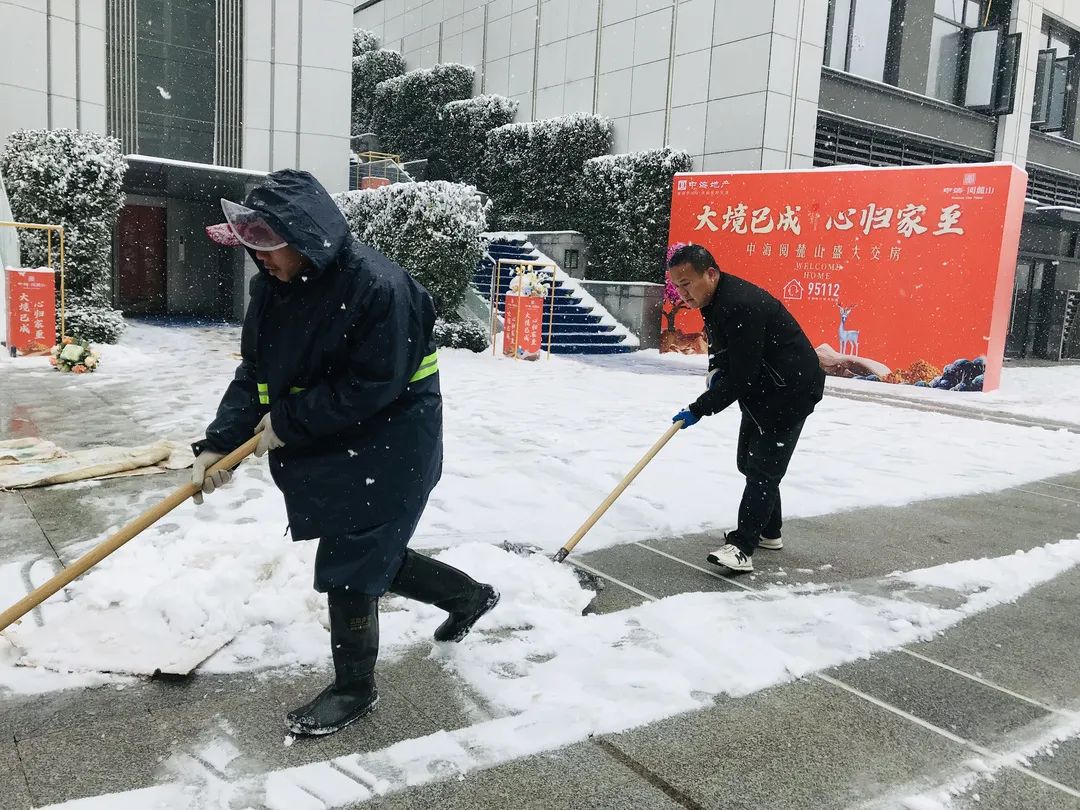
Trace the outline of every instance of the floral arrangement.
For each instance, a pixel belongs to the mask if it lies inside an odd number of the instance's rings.
[[[677,288],[671,279],[669,274],[665,272],[665,283],[664,298],[665,302],[672,304],[673,307],[679,307],[685,305],[680,295]],[[681,248],[687,246],[687,243],[681,242],[670,244],[667,251],[665,264],[670,264],[671,259],[675,252]]]
[[[50,362],[58,371],[79,374],[96,371],[99,361],[99,355],[91,349],[89,341],[65,336],[60,344],[53,347],[51,351]]]
[[[548,285],[547,280],[543,278],[535,271],[527,271],[519,274],[512,279],[509,286],[509,294],[527,297],[546,297],[548,293]]]
[[[666,257],[666,264],[670,264],[671,259],[676,251],[684,247],[688,246],[688,243],[681,242],[677,242],[670,245],[667,250]]]
[[[664,300],[674,306],[680,306],[684,303],[675,285],[672,281],[669,275],[665,276],[665,282]]]

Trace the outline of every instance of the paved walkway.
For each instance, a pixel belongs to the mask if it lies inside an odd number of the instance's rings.
[[[1072,723],[1080,735],[1080,635],[1077,631],[1080,571],[1074,570],[1028,593],[1016,602],[984,612],[933,640],[737,699],[719,699],[712,708],[471,774],[409,789],[407,771],[379,774],[395,791],[362,805],[371,808],[799,808],[903,807],[899,798],[948,782],[970,762],[1017,750],[1051,726]],[[420,649],[379,668],[382,699],[378,713],[331,738],[282,746],[281,715],[322,686],[326,672],[292,670],[230,676],[206,676],[26,697],[0,694],[0,807],[16,810],[143,788],[196,773],[210,783],[386,748],[399,741],[465,727],[488,717],[487,707]],[[784,581],[783,571],[806,570],[799,580],[869,589],[884,574],[982,556],[997,556],[1074,536],[1080,531],[1080,472],[993,494],[930,501],[899,508],[875,508],[788,522],[784,552],[756,554],[756,578],[722,578],[704,560],[716,537],[659,538],[574,557],[609,582],[593,607],[604,613],[687,591],[735,591]],[[0,494],[0,560],[40,558],[68,562],[72,544],[117,522],[117,505],[134,513],[176,485],[180,474],[101,482],[93,499],[74,499],[68,487]],[[956,801],[956,807],[1002,810],[1080,808],[1080,737],[1075,736],[1050,755],[1018,760],[989,779],[975,780]],[[29,407],[41,397],[36,387],[7,387],[0,397],[0,436],[36,433],[71,448],[85,439],[71,414],[96,403],[65,400],[63,407]],[[96,441],[122,436],[130,444],[147,437],[117,406]],[[293,807],[319,807],[320,786],[314,784]],[[212,752],[223,738],[236,748],[224,760]],[[263,807],[257,795],[239,806]]]

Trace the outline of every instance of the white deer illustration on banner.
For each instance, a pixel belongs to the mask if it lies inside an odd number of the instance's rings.
[[[846,308],[837,300],[837,304],[840,312],[839,341],[840,345],[839,350],[841,354],[850,354],[857,357],[859,353],[859,330],[848,330],[846,327],[846,322],[852,311],[857,305]],[[850,352],[846,351],[849,345],[852,347]]]

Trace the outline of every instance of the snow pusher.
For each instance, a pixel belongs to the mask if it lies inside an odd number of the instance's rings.
[[[550,559],[557,564],[563,563],[579,542],[592,528],[639,474],[683,426],[683,421],[676,421],[654,444],[569,539]],[[571,562],[579,581],[584,588],[598,592],[604,588],[602,579],[583,564]],[[543,553],[539,547],[528,544],[507,542],[501,543],[501,548],[509,552],[520,554],[534,554]],[[587,605],[586,612],[590,609]]]
[[[108,538],[4,611],[0,615],[0,633],[47,599],[81,576],[114,552],[200,491],[200,487],[191,483],[179,487],[157,505],[145,511]],[[208,474],[225,469],[232,469],[251,455],[257,447],[260,436],[256,435],[208,469]],[[196,661],[189,669],[183,664],[170,666],[160,672],[166,675],[187,675],[200,661]],[[222,645],[216,641],[216,648],[207,653],[206,657]]]

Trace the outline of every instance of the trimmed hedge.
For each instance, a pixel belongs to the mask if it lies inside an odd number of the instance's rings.
[[[577,229],[582,206],[582,187],[586,161],[607,153],[611,146],[612,126],[608,119],[590,114],[579,113],[547,120],[507,125],[489,132],[481,171],[484,189],[494,200],[493,227],[504,230],[554,230]]]
[[[692,171],[692,159],[688,153],[666,148],[629,154],[611,155],[591,159],[585,165],[583,189],[586,203],[580,229],[587,238],[589,246],[589,277],[599,280],[664,282],[673,180],[675,173]]]
[[[349,192],[335,197],[354,235],[361,241],[375,248],[406,269],[433,295],[438,313],[451,319],[462,301],[483,253],[482,233],[487,229],[486,208],[473,187],[441,181],[394,184],[376,189]]]
[[[415,70],[379,83],[375,89],[372,118],[373,130],[378,135],[383,151],[401,155],[404,160],[427,159],[437,152],[444,139],[440,111],[449,102],[467,99],[471,96],[475,72],[473,68],[458,64],[440,64],[428,69]]]
[[[440,115],[444,140],[439,150],[440,174],[445,179],[480,186],[480,171],[487,148],[487,136],[490,131],[513,122],[519,107],[519,102],[497,95],[483,95],[472,98],[448,103],[442,109]]]

